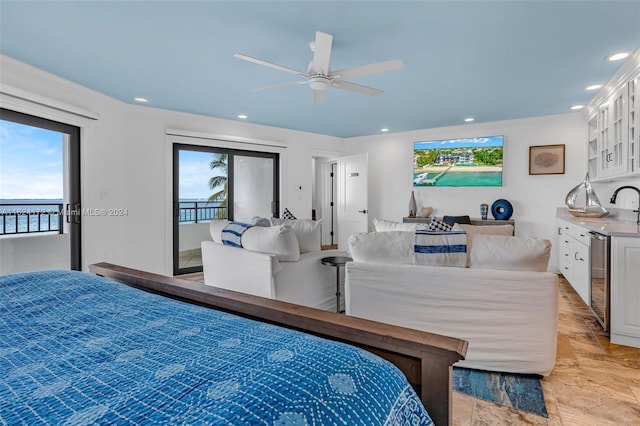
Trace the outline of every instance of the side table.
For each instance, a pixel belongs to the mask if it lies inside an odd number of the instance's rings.
[[[321,258],[321,264],[331,266],[336,268],[336,312],[340,313],[340,299],[341,295],[340,288],[340,268],[345,266],[346,263],[352,261],[353,259],[349,257],[343,256],[333,256],[329,257]]]

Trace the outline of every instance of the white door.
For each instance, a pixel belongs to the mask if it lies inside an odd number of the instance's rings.
[[[338,249],[343,250],[348,250],[348,239],[350,235],[368,231],[368,198],[367,194],[368,164],[368,158],[366,153],[338,158],[337,164],[338,168],[337,206],[338,228]]]

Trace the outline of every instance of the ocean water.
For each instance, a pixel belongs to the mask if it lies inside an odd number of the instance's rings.
[[[0,235],[44,231],[59,231],[60,227],[58,212],[59,206],[64,203],[62,199],[0,199]]]
[[[425,184],[413,186],[454,186],[458,187],[463,186],[502,186],[502,172],[455,172],[449,171],[436,181],[435,185],[429,185]],[[414,173],[414,179],[422,173]],[[435,172],[432,176],[436,176]],[[432,177],[431,174],[427,177]]]

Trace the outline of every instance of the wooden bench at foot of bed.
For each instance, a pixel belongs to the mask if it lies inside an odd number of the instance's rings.
[[[355,345],[382,357],[393,363],[403,372],[418,394],[435,424],[439,426],[452,424],[452,365],[465,357],[468,343],[464,340],[357,318],[279,301],[212,287],[177,278],[150,273],[106,263],[90,264],[90,272],[140,289],[195,304],[308,333],[328,339]]]

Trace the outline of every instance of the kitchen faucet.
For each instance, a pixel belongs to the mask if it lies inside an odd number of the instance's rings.
[[[637,224],[640,225],[640,190],[636,187],[628,185],[627,185],[619,187],[615,190],[610,200],[611,205],[616,203],[616,199],[618,192],[624,189],[630,189],[635,190],[638,194],[639,198],[638,203],[638,207],[636,210],[632,210],[633,212],[637,212],[638,213]]]

